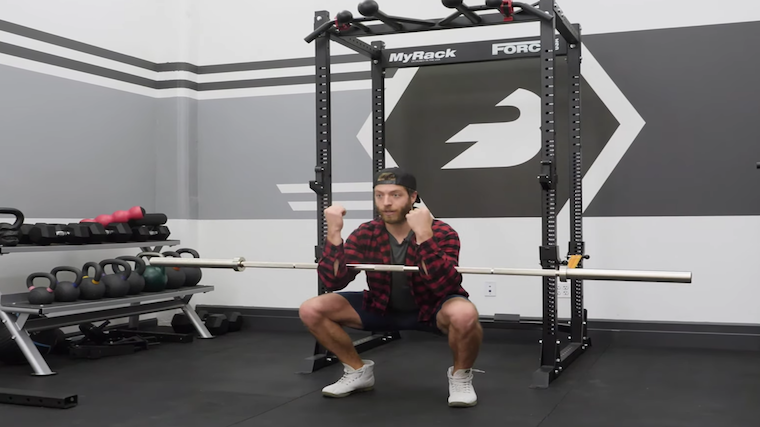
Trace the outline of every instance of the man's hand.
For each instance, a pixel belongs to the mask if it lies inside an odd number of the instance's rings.
[[[415,235],[418,244],[423,242],[433,237],[432,226],[433,218],[429,210],[425,207],[421,207],[410,211],[406,216],[407,221]]]
[[[325,209],[324,213],[327,226],[327,238],[332,244],[337,246],[341,244],[342,242],[341,232],[343,227],[343,217],[346,213],[346,209],[340,205],[335,204]]]

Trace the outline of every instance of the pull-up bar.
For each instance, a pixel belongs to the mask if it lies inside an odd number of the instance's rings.
[[[412,32],[500,24],[512,22],[549,21],[555,17],[554,11],[549,12],[541,10],[536,7],[539,3],[530,4],[508,0],[486,0],[484,5],[474,6],[465,5],[463,0],[442,0],[442,4],[446,7],[457,11],[444,18],[432,19],[421,19],[393,16],[388,15],[381,11],[378,3],[374,0],[364,0],[358,6],[358,11],[363,17],[354,18],[353,14],[347,10],[339,12],[333,20],[324,22],[304,39],[308,44],[321,35],[328,32],[332,35],[341,36],[365,36]],[[477,13],[495,9],[498,13],[483,15]],[[366,25],[368,23],[378,21],[382,24]],[[572,28],[567,24],[568,32]],[[562,29],[563,25],[558,25],[558,29]]]

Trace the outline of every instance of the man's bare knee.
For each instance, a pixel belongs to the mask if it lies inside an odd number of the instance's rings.
[[[324,319],[324,313],[322,301],[319,300],[319,297],[314,297],[303,302],[299,308],[299,317],[305,325],[310,327],[319,323]]]
[[[436,320],[438,328],[447,333],[452,329],[462,333],[470,333],[476,330],[480,327],[478,311],[473,303],[467,300],[459,298],[453,298],[445,303],[439,312]]]
[[[306,326],[312,326],[317,325],[325,320],[330,320],[344,326],[357,328],[361,328],[361,322],[357,313],[345,298],[337,294],[324,294],[305,301],[299,308],[299,315],[301,319]]]

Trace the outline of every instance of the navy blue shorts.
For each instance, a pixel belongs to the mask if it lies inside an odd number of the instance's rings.
[[[437,326],[436,317],[440,308],[434,313],[431,321],[427,323],[418,321],[418,312],[390,312],[385,315],[383,315],[368,311],[363,308],[363,291],[356,292],[335,292],[346,298],[350,304],[358,314],[361,320],[364,330],[380,332],[389,331],[416,330],[442,335],[443,333]],[[458,297],[468,299],[462,295],[455,294],[445,297],[444,302],[452,298]]]

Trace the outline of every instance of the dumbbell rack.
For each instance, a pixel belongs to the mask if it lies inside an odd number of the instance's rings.
[[[212,291],[214,286],[196,285],[197,286],[127,296],[119,298],[106,298],[99,300],[81,300],[73,302],[59,302],[43,305],[28,303],[28,292],[6,294],[0,293],[0,318],[31,366],[35,376],[44,376],[55,375],[32,341],[30,332],[45,330],[91,322],[128,317],[130,330],[139,328],[139,315],[177,309],[181,309],[192,322],[200,338],[213,338],[199,317],[189,304],[192,295]],[[180,244],[180,240],[163,240],[151,242],[161,245],[153,247],[145,246],[146,242],[106,243],[77,245],[65,244],[55,244],[46,246],[30,245],[6,246],[0,248],[0,255],[19,253],[82,250],[97,250],[131,248],[139,247],[143,252],[160,252],[164,246],[175,246]],[[76,405],[76,395],[57,396],[46,392],[24,391],[0,388],[0,403],[32,404],[38,406],[65,408]],[[38,315],[38,318],[29,319],[30,315]]]

